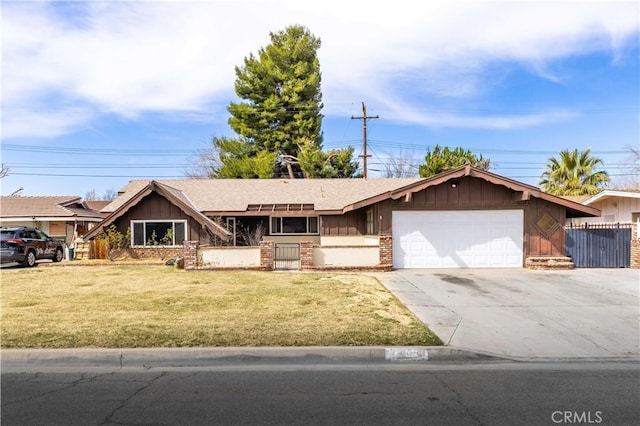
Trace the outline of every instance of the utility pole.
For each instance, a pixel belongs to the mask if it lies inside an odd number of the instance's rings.
[[[363,155],[359,156],[363,158],[363,176],[366,180],[367,176],[367,158],[371,156],[367,154],[367,119],[378,119],[379,117],[378,115],[374,116],[367,116],[366,106],[364,102],[362,102],[362,107],[363,115],[359,117],[353,116],[352,115],[351,119],[363,119]]]

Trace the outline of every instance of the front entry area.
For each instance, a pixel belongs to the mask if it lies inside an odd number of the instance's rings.
[[[392,211],[393,258],[393,268],[523,268],[523,229],[524,225],[523,210],[454,210],[452,211]]]

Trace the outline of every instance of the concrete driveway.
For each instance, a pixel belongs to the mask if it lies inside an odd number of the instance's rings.
[[[375,276],[447,344],[455,347],[512,357],[541,358],[640,358],[639,344],[640,338],[640,271],[627,269],[578,269],[562,271],[540,271],[521,269],[490,269],[430,270],[399,270]]]

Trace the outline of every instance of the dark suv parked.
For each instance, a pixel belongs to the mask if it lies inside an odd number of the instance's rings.
[[[14,227],[10,228],[0,228],[0,260],[2,264],[16,262],[28,267],[32,267],[36,265],[36,260],[45,259],[50,259],[56,262],[60,262],[63,258],[63,249],[64,245],[63,241],[53,239],[37,228],[27,227]]]

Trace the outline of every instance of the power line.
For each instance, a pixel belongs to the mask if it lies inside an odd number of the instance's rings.
[[[62,177],[75,177],[98,178],[119,178],[142,179],[167,179],[171,178],[186,179],[188,178],[184,175],[171,175],[167,176],[149,175],[145,175],[141,176],[137,175],[98,175],[94,174],[54,173],[16,173],[10,172],[8,176],[16,175],[17,176],[39,176]]]

